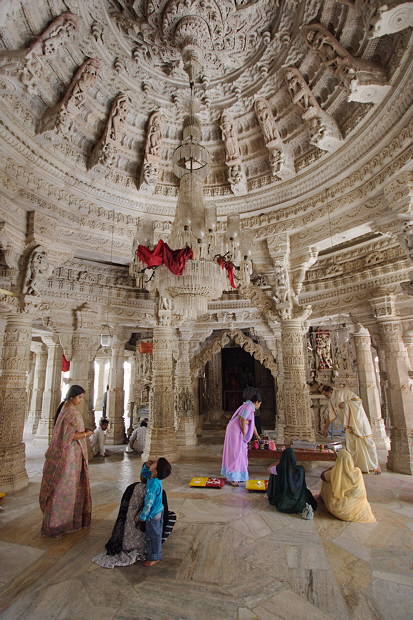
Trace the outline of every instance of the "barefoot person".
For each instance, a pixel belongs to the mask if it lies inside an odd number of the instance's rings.
[[[239,482],[248,480],[248,462],[247,445],[254,433],[259,440],[259,436],[254,423],[254,417],[255,411],[259,409],[261,405],[260,397],[256,394],[252,394],[251,399],[245,402],[236,410],[228,424],[226,429],[223,452],[221,473],[232,486],[238,486]]]
[[[348,388],[338,389],[325,385],[322,388],[322,392],[328,400],[327,414],[328,418],[324,428],[324,435],[327,435],[330,423],[337,418],[345,430],[346,444],[346,448],[350,453],[353,459],[355,466],[360,468],[362,472],[366,473],[373,472],[377,474],[381,473],[378,461],[376,446],[373,439],[371,427],[360,398]]]
[[[92,434],[92,430],[85,430],[83,419],[78,407],[84,397],[84,390],[81,386],[73,385],[69,389],[65,400],[59,405],[55,417],[55,424],[50,445],[45,455],[45,461],[39,499],[40,505],[43,515],[42,534],[48,536],[58,536],[90,526],[91,516],[91,498],[88,473],[88,452],[85,439]]]

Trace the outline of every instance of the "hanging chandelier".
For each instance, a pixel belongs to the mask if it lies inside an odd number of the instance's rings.
[[[203,195],[203,185],[209,170],[210,155],[207,149],[201,145],[201,124],[191,95],[188,115],[184,118],[182,143],[175,151],[173,157],[173,171],[180,180],[178,199],[176,211],[169,240],[169,246],[179,248],[192,247],[193,259],[188,261],[182,275],[176,275],[163,265],[156,269],[154,285],[162,297],[168,297],[173,300],[175,313],[184,317],[194,319],[207,312],[209,301],[219,298],[228,287],[227,275],[216,260],[221,250],[216,232],[216,208],[206,208]]]

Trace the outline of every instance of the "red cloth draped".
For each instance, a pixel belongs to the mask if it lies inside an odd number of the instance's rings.
[[[61,370],[62,372],[66,372],[70,370],[70,361],[66,359],[64,355],[62,355],[61,366]]]
[[[226,269],[228,278],[231,286],[233,288],[237,288],[234,277],[234,264],[230,261],[226,261],[221,255],[217,260],[218,264],[220,265],[222,269]]]
[[[185,269],[186,264],[188,260],[193,258],[193,252],[191,248],[187,247],[173,251],[161,238],[158,242],[154,249],[152,250],[145,246],[139,245],[136,252],[138,258],[143,262],[148,265],[149,268],[159,266],[163,264],[175,275],[182,275]]]

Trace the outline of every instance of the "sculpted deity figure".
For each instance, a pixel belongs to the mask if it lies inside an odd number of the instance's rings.
[[[116,99],[111,109],[105,133],[106,133],[108,139],[118,143],[120,142],[123,136],[123,129],[126,121],[128,110],[128,106],[130,101],[128,96],[124,94],[120,94]]]
[[[241,263],[240,268],[240,278],[242,285],[249,285],[251,281],[251,277],[253,273],[253,263],[249,256],[245,255]]]
[[[28,295],[35,295],[39,294],[40,284],[50,276],[50,266],[46,250],[40,246],[37,246],[32,252],[29,258],[26,274],[23,287],[23,294]]]
[[[343,139],[341,133],[337,124],[333,117],[323,110],[313,94],[309,86],[299,70],[294,67],[289,67],[286,71],[285,75],[288,88],[293,102],[303,108],[302,119],[309,122],[310,138],[310,143],[323,150],[332,151],[339,147]]]
[[[60,130],[67,135],[72,130],[76,116],[81,110],[86,98],[86,93],[89,87],[96,81],[101,64],[99,60],[94,58],[89,58],[77,70],[65,95],[59,103],[52,107],[47,109],[40,120],[36,129],[36,133],[41,133],[52,130]]]
[[[265,142],[267,143],[279,137],[276,129],[273,115],[270,107],[268,103],[265,99],[258,99],[255,103],[255,108],[256,114],[264,136]]]
[[[162,132],[165,118],[159,112],[155,112],[151,117],[148,132],[147,144],[146,149],[146,153],[155,156],[159,156],[160,149],[162,137]]]
[[[79,26],[80,20],[78,16],[68,12],[64,12],[53,20],[47,27],[28,47],[28,52],[39,56],[43,55],[48,56],[56,53],[58,49],[64,46],[66,42],[72,38]]]
[[[88,161],[88,169],[99,163],[104,164],[110,167],[114,162],[116,154],[117,146],[122,140],[124,133],[124,126],[126,121],[128,109],[129,99],[127,95],[121,93],[116,98],[111,108],[104,132],[102,136],[95,146]]]
[[[37,36],[29,46],[18,50],[11,50],[5,49],[0,51],[0,74],[8,75],[18,77],[29,93],[37,93],[39,80],[41,76],[42,66],[39,58],[56,54],[74,35],[79,25],[79,17],[69,12],[65,12],[55,18],[46,28],[41,34]]]
[[[155,111],[150,117],[143,164],[141,174],[140,189],[149,194],[153,192],[158,179],[160,164],[160,151],[162,140],[163,129],[166,118],[160,111]]]
[[[323,64],[330,67],[333,71],[335,76],[349,93],[348,101],[369,102],[379,102],[390,89],[386,73],[382,67],[373,61],[355,57],[345,48],[323,24],[313,23],[305,27],[307,45],[317,52]]]
[[[221,121],[220,126],[223,140],[225,145],[226,153],[226,160],[227,162],[240,159],[241,156],[236,129],[233,119],[228,115],[230,114],[224,112],[221,117]]]
[[[330,332],[321,330],[317,330],[316,335],[316,353],[318,357],[318,370],[326,369],[330,369],[333,367],[333,363],[331,355],[331,341]]]

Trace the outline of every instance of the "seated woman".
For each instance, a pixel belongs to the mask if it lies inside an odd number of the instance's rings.
[[[305,474],[304,467],[296,465],[295,453],[293,449],[290,447],[283,451],[279,464],[275,468],[274,466],[269,469],[270,475],[267,492],[269,503],[275,506],[280,512],[291,513],[302,513],[308,503],[314,511],[317,507],[317,503],[306,485]]]
[[[113,528],[111,536],[105,546],[106,552],[91,558],[93,562],[104,568],[113,568],[117,566],[129,566],[141,560],[146,560],[148,546],[146,534],[139,528],[139,514],[143,507],[147,480],[151,477],[152,473],[148,466],[152,463],[149,461],[143,465],[140,476],[140,482],[135,482],[127,487],[122,497],[117,519]],[[172,531],[177,517],[174,512],[168,510],[168,505],[165,491],[163,491],[162,499],[165,517],[163,523],[162,544]]]
[[[362,472],[359,468],[354,466],[353,460],[351,455],[345,448],[337,453],[337,459],[335,465],[321,474],[322,484],[320,495],[328,511],[337,518],[345,521],[372,522],[376,521],[367,498]]]

